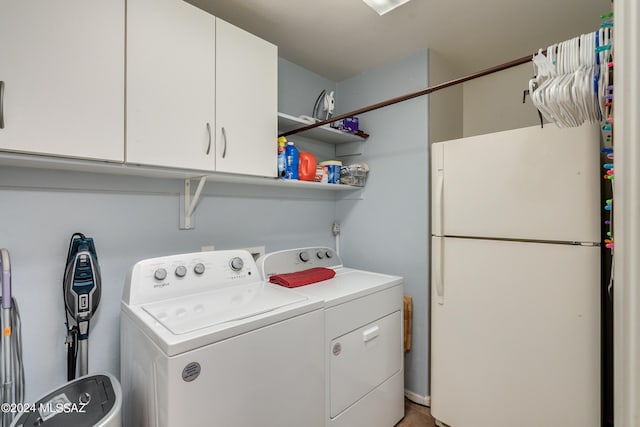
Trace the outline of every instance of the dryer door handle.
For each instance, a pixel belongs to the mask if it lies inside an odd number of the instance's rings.
[[[379,336],[379,326],[375,326],[368,329],[363,332],[363,341],[366,343],[371,341]]]

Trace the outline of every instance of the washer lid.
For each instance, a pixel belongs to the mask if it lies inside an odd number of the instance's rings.
[[[141,307],[158,322],[174,334],[178,335],[185,334],[200,329],[228,322],[244,319],[278,309],[282,307],[304,301],[308,298],[281,287],[261,282],[237,286],[210,292],[190,295],[168,301],[161,301],[145,305]]]

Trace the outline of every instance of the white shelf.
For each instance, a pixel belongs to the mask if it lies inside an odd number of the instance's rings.
[[[329,184],[303,181],[279,179],[275,178],[185,169],[123,164],[119,163],[66,158],[4,152],[0,152],[0,165],[9,166],[96,173],[157,178],[184,179],[206,176],[208,182],[214,182],[260,186],[332,191],[352,191],[363,190],[359,187],[339,184]]]
[[[328,125],[324,125],[319,127],[304,131],[299,134],[303,136],[327,143],[336,144],[358,141],[361,142],[366,140],[360,136],[332,128]],[[279,134],[303,127],[312,123],[287,114],[278,112],[278,130]]]
[[[295,180],[288,180],[275,178],[241,175],[217,173],[208,173],[209,180],[213,182],[220,182],[264,186],[286,188],[292,188],[316,190],[343,191],[353,191],[363,189],[361,187],[339,184],[331,184],[315,182]]]

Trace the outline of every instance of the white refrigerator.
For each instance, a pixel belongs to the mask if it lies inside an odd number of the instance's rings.
[[[601,294],[600,201],[599,130],[596,124],[578,128],[559,129],[554,126],[524,128],[432,144],[431,412],[438,424],[456,427],[600,427]]]

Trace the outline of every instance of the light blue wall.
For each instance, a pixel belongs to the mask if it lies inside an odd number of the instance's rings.
[[[187,231],[179,230],[179,193],[183,183],[178,180],[143,178],[14,168],[2,166],[0,170],[0,246],[10,249],[13,271],[13,289],[21,311],[26,381],[26,402],[30,401],[66,381],[66,356],[63,302],[61,289],[68,243],[73,232],[82,232],[95,238],[103,282],[103,297],[96,317],[91,321],[89,372],[106,371],[119,375],[119,309],[125,277],[130,267],[140,259],[170,254],[199,251],[203,245],[215,245],[218,250],[265,245],[268,251],[311,245],[334,245],[330,226],[334,220],[335,205],[332,193],[208,183],[195,215],[196,229]]]
[[[428,396],[429,343],[429,270],[428,231],[429,217],[428,206],[429,158],[427,97],[421,97],[360,115],[360,127],[371,135],[364,145],[364,155],[345,159],[345,163],[365,162],[371,168],[362,200],[342,200],[337,202],[337,216],[341,223],[341,245],[343,260],[348,266],[404,276],[405,282],[405,294],[413,296],[413,336],[412,349],[405,356],[405,389],[422,397]],[[344,102],[339,105],[340,112],[345,112],[428,87],[428,58],[426,50],[369,71],[338,84],[337,93]]]

